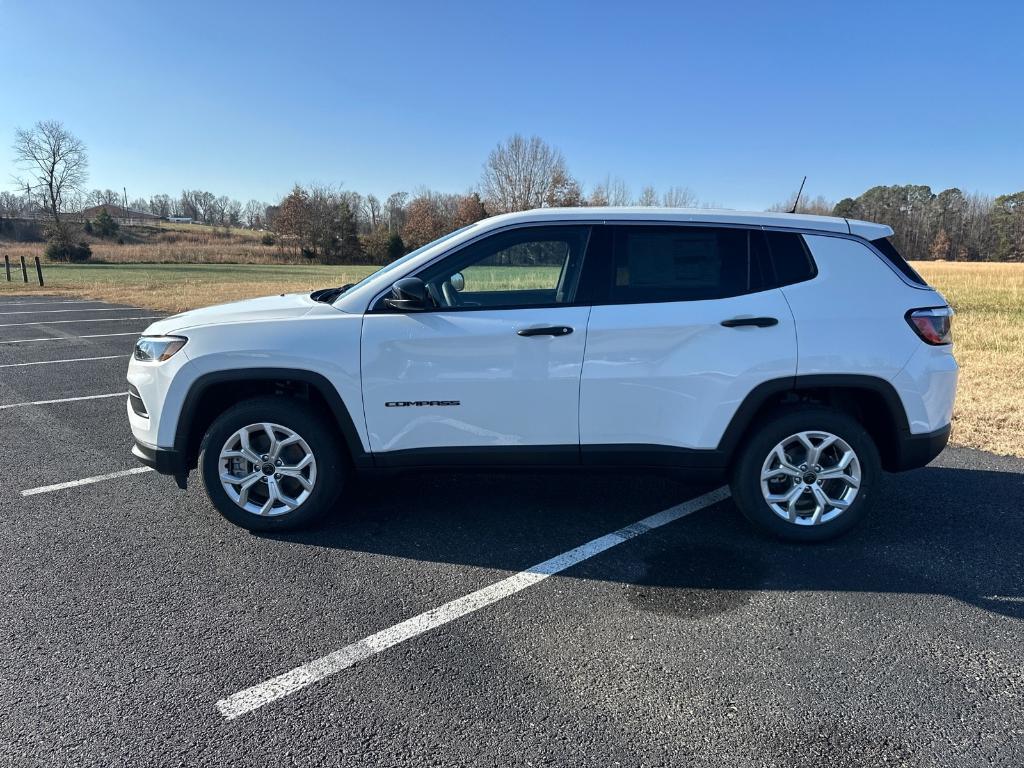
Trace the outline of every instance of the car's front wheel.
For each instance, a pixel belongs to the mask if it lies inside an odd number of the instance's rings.
[[[752,429],[740,449],[732,471],[731,489],[737,507],[755,525],[781,538],[799,541],[820,541],[842,534],[855,525],[865,514],[881,471],[878,451],[871,437],[855,419],[841,411],[818,406],[781,411]]]
[[[322,516],[332,507],[347,470],[334,435],[323,424],[323,420],[307,403],[287,397],[262,397],[240,403],[224,412],[211,424],[203,439],[199,462],[207,494],[220,513],[233,523],[251,530],[290,530],[306,526]]]

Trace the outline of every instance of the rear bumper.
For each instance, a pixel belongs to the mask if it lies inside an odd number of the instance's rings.
[[[932,461],[944,449],[948,442],[951,430],[951,424],[945,426],[932,432],[921,434],[906,434],[900,439],[893,465],[890,467],[891,471],[903,471],[923,467]]]
[[[133,446],[132,453],[139,462],[162,474],[170,475],[174,477],[179,487],[185,488],[189,469],[182,453],[172,449],[161,449],[148,446],[136,441]]]

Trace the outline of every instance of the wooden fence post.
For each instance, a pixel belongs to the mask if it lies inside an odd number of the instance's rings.
[[[21,263],[21,267],[23,275],[23,279],[25,283],[28,283],[27,268],[25,258],[26,257],[22,256],[20,258]]]
[[[35,263],[39,286],[43,288],[44,283],[40,260],[37,255],[35,258]]]
[[[8,254],[5,254],[4,257],[6,276],[6,280],[10,283],[12,279],[11,276],[10,259]]]

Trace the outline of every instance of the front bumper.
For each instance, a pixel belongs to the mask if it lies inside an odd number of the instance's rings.
[[[947,444],[950,436],[951,424],[945,426],[932,432],[920,434],[904,434],[898,442],[893,464],[889,469],[893,471],[902,471],[924,467],[940,454]]]
[[[178,450],[155,448],[135,441],[131,452],[139,462],[162,474],[172,475],[180,488],[185,489],[189,468],[183,454]]]

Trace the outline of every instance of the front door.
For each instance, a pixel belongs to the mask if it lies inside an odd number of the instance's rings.
[[[590,307],[575,305],[576,289],[590,231],[588,226],[569,225],[517,228],[493,234],[461,248],[415,275],[423,280],[435,306],[423,312],[396,312],[378,302],[365,315],[362,334],[362,378],[364,410],[371,449],[380,465],[420,464],[578,461],[579,436],[579,387]]]

